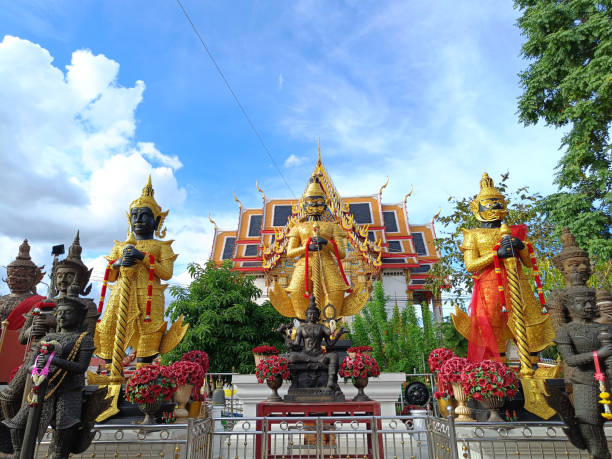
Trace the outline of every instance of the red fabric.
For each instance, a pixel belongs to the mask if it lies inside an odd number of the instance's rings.
[[[472,362],[479,362],[486,359],[501,361],[496,338],[503,337],[508,315],[502,311],[502,305],[499,294],[497,278],[493,264],[480,273],[475,276],[473,293],[469,311],[470,315],[470,339],[468,343],[468,359]],[[527,236],[527,226],[522,224],[510,226],[512,236],[524,241]],[[504,291],[508,289],[506,271],[501,263],[501,272]],[[506,305],[509,311],[512,305]]]
[[[308,281],[309,277],[309,246],[311,242],[312,238],[308,238],[308,239],[305,245],[305,290],[304,297],[309,298],[310,296],[309,289],[309,285]]]
[[[334,253],[336,257],[340,272],[346,285],[349,286],[349,284],[343,268],[343,266],[339,255],[339,251],[337,245],[337,243],[333,240],[329,241],[331,242],[334,248]],[[349,287],[348,291],[349,293],[353,291]]]
[[[24,315],[28,313],[32,309],[40,302],[46,298],[39,295],[34,295],[27,298],[18,304],[18,306],[11,312],[7,318],[9,323],[8,330],[17,330],[23,327],[25,320]]]

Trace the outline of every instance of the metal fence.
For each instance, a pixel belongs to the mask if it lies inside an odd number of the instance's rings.
[[[94,429],[94,439],[89,449],[84,453],[71,455],[72,458],[166,458],[182,459],[211,458],[213,430],[211,418],[205,419],[188,419],[188,423],[184,424],[132,425],[96,425]],[[51,431],[47,431],[42,441],[37,447],[35,457],[40,458],[50,457],[49,445],[51,438]]]

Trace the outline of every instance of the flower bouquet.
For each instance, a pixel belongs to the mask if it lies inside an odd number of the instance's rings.
[[[202,369],[204,374],[203,379],[208,372],[209,368],[209,357],[207,353],[203,351],[197,350],[193,350],[185,353],[182,357],[181,361],[189,361],[194,362],[200,365]],[[194,387],[191,396],[192,400],[201,402],[205,400],[205,396],[201,394],[201,390],[202,384],[198,385],[194,384]]]
[[[170,400],[178,388],[172,369],[165,366],[149,365],[137,369],[127,383],[125,391],[126,398],[129,402],[137,404],[145,414],[145,418],[143,423],[151,423],[153,415],[160,409],[164,400]]]
[[[447,410],[449,406],[455,409],[456,407],[456,402],[449,394],[442,382],[440,381],[439,372],[442,366],[446,361],[455,356],[454,352],[452,350],[445,348],[438,348],[431,351],[431,352],[428,358],[429,369],[434,375],[436,382],[436,390],[433,395],[438,401],[438,405],[443,416],[447,415]]]
[[[438,389],[434,395],[437,398],[445,397],[451,394],[454,396],[458,403],[456,411],[459,415],[457,421],[473,422],[474,420],[470,417],[471,409],[467,407],[466,402],[467,398],[461,385],[463,374],[468,371],[472,364],[466,358],[458,357],[451,357],[442,364],[438,373]]]
[[[174,374],[178,387],[175,396],[176,401],[178,405],[175,410],[176,417],[180,419],[188,417],[188,413],[185,407],[193,390],[198,386],[198,392],[203,383],[205,375],[201,366],[195,362],[187,360],[183,360],[173,364],[171,368]]]
[[[518,392],[519,384],[518,378],[515,372],[500,362],[489,360],[485,360],[478,363],[472,364],[466,372],[462,375],[461,382],[464,391],[468,399],[473,399],[481,402],[490,412],[489,421],[504,421],[496,410],[502,407],[506,398],[511,398]]]
[[[353,401],[367,401],[371,399],[362,391],[368,385],[368,377],[375,377],[380,375],[380,370],[378,364],[375,359],[365,354],[356,353],[354,357],[347,356],[341,364],[339,372],[340,376],[346,379],[351,378],[354,386],[358,389],[358,393],[353,399]]]
[[[256,367],[261,361],[261,360],[268,356],[274,355],[278,355],[278,351],[276,347],[267,345],[261,345],[256,347],[252,348],[252,350],[254,357]]]
[[[281,386],[283,380],[288,380],[290,376],[289,367],[289,363],[287,359],[281,356],[275,355],[270,355],[259,362],[256,367],[255,372],[259,384],[265,381],[270,388],[272,389],[273,393],[268,399],[270,401],[281,401],[281,399],[277,392],[277,391]]]

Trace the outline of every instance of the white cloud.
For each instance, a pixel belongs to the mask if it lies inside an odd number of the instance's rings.
[[[278,83],[279,89],[282,89],[284,84],[284,78],[282,74],[279,74],[278,79]]]
[[[0,43],[0,178],[4,191],[0,206],[0,264],[6,265],[16,256],[18,245],[24,237],[29,238],[34,261],[51,267],[50,246],[59,243],[70,244],[76,231],[80,229],[84,255],[95,267],[94,277],[99,278],[104,268],[102,256],[110,251],[114,239],[124,239],[127,227],[125,213],[131,201],[139,196],[149,174],[152,178],[156,199],[163,209],[181,209],[187,193],[177,182],[174,172],[183,166],[178,156],[163,154],[152,142],[136,141],[136,109],[142,100],[145,84],[138,80],[130,88],[118,84],[119,64],[103,55],[94,55],[88,50],[75,51],[66,72],[54,66],[52,56],[41,46],[16,37],[5,36]],[[206,239],[207,230],[200,221],[180,217],[178,212],[168,217],[168,227],[179,228],[178,235],[194,238],[187,256],[208,258],[210,238]],[[6,292],[6,285],[0,285],[0,291]]]
[[[287,168],[300,166],[306,162],[307,158],[306,158],[302,156],[299,157],[294,154],[292,154],[285,160],[284,165],[284,167]]]

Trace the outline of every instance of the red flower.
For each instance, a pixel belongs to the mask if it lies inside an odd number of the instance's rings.
[[[252,349],[253,354],[268,355],[276,355],[278,354],[278,350],[273,346],[266,345],[262,345],[256,347]]]
[[[437,348],[432,351],[429,356],[428,360],[430,371],[434,372],[439,371],[444,362],[451,358],[455,356],[452,350],[444,348]]]
[[[258,382],[262,383],[268,379],[272,380],[275,376],[280,375],[284,380],[289,379],[290,375],[288,367],[289,363],[286,358],[276,355],[270,355],[270,356],[260,361],[256,368],[255,372]]]
[[[153,365],[142,367],[136,370],[126,385],[126,398],[133,403],[152,403],[158,400],[164,399],[169,400],[176,390],[176,382],[174,379],[173,374],[169,367]]]

